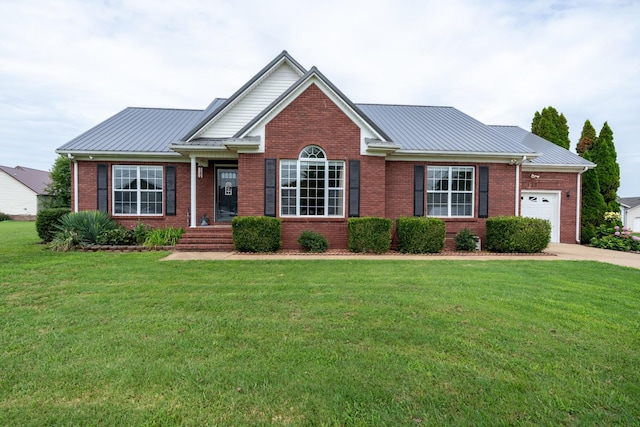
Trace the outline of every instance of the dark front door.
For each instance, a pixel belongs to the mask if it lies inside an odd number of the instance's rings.
[[[237,168],[218,168],[216,176],[217,181],[216,184],[217,191],[216,198],[216,222],[230,222],[233,217],[237,216]]]

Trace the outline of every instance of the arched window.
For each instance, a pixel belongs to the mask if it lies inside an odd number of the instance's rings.
[[[301,151],[297,160],[280,160],[280,216],[323,216],[340,217],[344,216],[344,173],[345,165],[344,161],[334,161],[328,160],[325,152],[319,146],[311,145],[306,147]]]

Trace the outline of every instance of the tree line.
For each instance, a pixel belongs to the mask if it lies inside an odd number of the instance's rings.
[[[620,212],[617,193],[620,183],[620,170],[614,143],[613,131],[606,121],[598,134],[588,118],[584,123],[580,138],[576,145],[576,152],[582,157],[596,164],[596,168],[587,170],[582,177],[582,198],[581,239],[582,243],[589,243],[596,234],[596,228],[605,222],[605,212]],[[570,149],[569,129],[565,116],[553,107],[549,106],[534,114],[531,127],[531,132],[566,149]]]

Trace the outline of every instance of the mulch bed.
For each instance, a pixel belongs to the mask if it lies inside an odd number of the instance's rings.
[[[497,253],[485,251],[474,251],[470,252],[464,251],[448,251],[446,250],[440,253],[414,254],[405,254],[398,251],[390,251],[381,254],[365,253],[359,253],[351,252],[346,249],[330,249],[323,253],[315,253],[292,249],[283,249],[270,254],[277,255],[295,255],[326,256],[345,255],[356,256],[360,255],[367,256],[396,256],[401,257],[418,255],[423,256],[443,257],[452,256],[463,256],[467,257],[486,256],[554,256],[556,255],[547,252],[535,253]],[[251,253],[235,252],[233,254],[241,255],[245,254],[248,255]],[[264,255],[270,255],[268,253]]]

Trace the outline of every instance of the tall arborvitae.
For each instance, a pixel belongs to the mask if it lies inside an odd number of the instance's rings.
[[[554,107],[550,106],[542,109],[542,112],[536,112],[532,121],[531,132],[566,149],[570,149],[569,129],[565,116],[557,111]]]
[[[596,168],[588,170],[582,174],[582,190],[581,243],[586,244],[590,243],[591,239],[596,236],[596,227],[604,222],[604,214],[607,210],[607,206],[601,193]],[[593,161],[589,151],[580,154],[587,160]]]
[[[617,160],[617,156],[613,140],[613,133],[607,122],[605,122],[598,136],[589,153],[593,162],[597,164],[596,170],[598,178],[601,193],[609,211],[618,212],[620,207],[617,201],[617,191],[620,185],[620,169]]]
[[[596,131],[589,120],[586,120],[583,127],[580,139],[577,145],[576,150],[578,154],[580,154],[590,151],[597,138]]]

